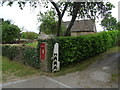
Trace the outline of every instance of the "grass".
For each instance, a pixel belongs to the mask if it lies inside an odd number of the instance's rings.
[[[111,80],[113,81],[117,81],[118,79],[118,75],[119,77],[118,73],[113,73],[111,76]]]
[[[5,57],[2,57],[2,81],[3,83],[9,81],[13,80],[13,82],[16,78],[17,79],[25,78],[37,75],[41,75],[42,74],[40,70],[37,70],[31,67],[27,66],[24,65],[14,61],[12,61],[9,59]]]
[[[46,73],[46,75],[51,76],[58,76],[63,75],[74,72],[79,71],[81,71],[85,69],[90,65],[96,61],[106,57],[108,55],[114,53],[118,51],[120,51],[120,47],[116,46],[116,47],[111,48],[105,52],[96,56],[90,58],[83,61],[79,63],[77,63],[69,64],[68,66],[61,68],[59,72],[53,73]]]
[[[32,43],[29,43],[25,44],[26,46],[35,47],[36,49],[38,42],[36,41]]]
[[[118,62],[118,71],[117,71],[111,75],[110,81],[111,80],[112,81],[116,81],[120,80],[120,73],[119,75],[120,64]]]

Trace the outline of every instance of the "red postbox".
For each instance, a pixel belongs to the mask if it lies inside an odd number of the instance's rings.
[[[40,46],[40,60],[45,60],[45,52],[46,54],[45,47],[45,43],[41,43]]]

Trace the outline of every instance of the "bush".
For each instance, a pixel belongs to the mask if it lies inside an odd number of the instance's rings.
[[[22,32],[21,37],[23,39],[29,39],[33,40],[38,38],[39,35],[37,33],[33,32]]]
[[[9,59],[17,61],[26,64],[24,65],[29,65],[35,68],[39,68],[39,64],[38,53],[36,49],[31,47],[23,47],[17,46],[3,45],[2,48],[2,55],[8,57]]]
[[[118,31],[109,31],[107,32],[103,31],[105,32],[95,33],[97,34],[86,35],[74,37],[75,36],[69,37],[61,37],[54,40],[53,39],[51,40],[45,40],[48,44],[48,50],[50,50],[49,52],[49,56],[48,58],[50,62],[51,60],[51,59],[53,51],[53,47],[56,41],[57,42],[59,43],[59,58],[61,65],[61,66],[66,65],[70,63],[77,62],[81,62],[79,61],[84,60],[90,57],[101,53],[107,50],[113,46],[116,45],[117,41],[118,33]],[[40,40],[39,43],[41,42]],[[120,36],[120,33],[119,34]]]
[[[19,27],[18,26],[11,23],[12,22],[8,20],[6,21],[5,22],[3,18],[2,21],[2,43],[13,43],[17,40],[15,39],[19,39],[20,37],[20,32],[21,32]]]

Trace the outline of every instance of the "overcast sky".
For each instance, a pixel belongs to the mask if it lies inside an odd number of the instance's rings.
[[[0,7],[0,18],[4,18],[5,20],[9,19],[13,21],[14,23],[15,24],[19,26],[19,27],[23,27],[28,31],[33,31],[38,33],[39,32],[37,28],[38,28],[39,24],[37,20],[37,15],[41,9],[41,11],[45,11],[45,9],[43,8],[37,7],[39,8],[34,9],[29,7],[31,6],[27,5],[26,5],[24,9],[22,10],[19,8],[17,4],[15,4],[11,7],[5,5]],[[112,11],[113,18],[114,17],[118,19],[118,3],[120,0],[107,0],[110,1],[113,5],[114,3],[115,7]],[[100,28],[96,31],[102,31],[102,28],[98,25],[100,24],[97,24],[97,28]],[[68,18],[66,17],[63,18],[64,21],[68,21]]]

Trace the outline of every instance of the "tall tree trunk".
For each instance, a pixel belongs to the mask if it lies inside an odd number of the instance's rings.
[[[61,19],[62,21],[61,16],[58,15],[58,19],[57,28],[57,36],[60,36],[61,26]]]
[[[54,1],[53,0],[49,0],[52,4],[56,10],[57,11],[58,19],[57,28],[57,32],[56,36],[60,36],[61,27],[62,19],[66,10],[68,6],[68,3],[66,1],[65,6],[62,12],[62,14],[60,11],[58,7]]]
[[[80,8],[80,3],[78,2],[74,2],[73,11],[72,19],[71,20],[68,27],[64,33],[63,36],[68,36],[71,29],[77,16],[77,14]]]
[[[61,14],[58,14],[58,18],[57,29],[57,36],[60,36],[61,27],[62,19],[67,8],[68,4],[69,3],[65,3],[65,6]]]
[[[59,36],[60,35],[61,25],[61,13],[58,7],[54,1],[53,0],[49,0],[52,4],[56,10],[57,12],[58,17],[57,30],[57,34],[55,35]]]

